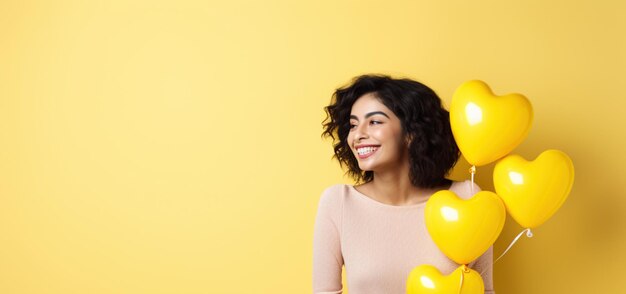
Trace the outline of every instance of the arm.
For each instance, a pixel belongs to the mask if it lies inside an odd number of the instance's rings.
[[[484,284],[485,288],[485,294],[495,294],[493,286],[493,245],[482,255],[468,266],[473,269],[479,273],[480,273],[483,279]]]
[[[324,191],[319,202],[317,214],[315,221],[313,244],[313,292],[316,294],[342,294],[341,272],[343,264],[343,257],[341,251],[340,241],[341,201],[340,195],[336,193],[332,193],[333,187]]]

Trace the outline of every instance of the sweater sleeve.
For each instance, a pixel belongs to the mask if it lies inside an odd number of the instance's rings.
[[[480,273],[483,279],[485,290],[485,294],[495,294],[493,286],[493,277],[492,279],[493,271],[493,245],[482,255],[468,266],[473,269],[479,273]]]
[[[341,213],[342,207],[341,196],[339,186],[334,186],[325,190],[320,197],[314,228],[313,245],[313,294],[342,294],[342,276],[341,278],[342,267],[344,263],[341,251],[340,237],[341,227]]]

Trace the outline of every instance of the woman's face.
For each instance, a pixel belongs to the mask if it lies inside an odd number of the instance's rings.
[[[359,168],[364,171],[372,171],[379,172],[384,170],[397,168],[402,164],[408,164],[408,146],[403,138],[401,122],[396,115],[376,98],[371,92],[360,97],[352,106],[350,118],[350,131],[348,135],[347,141],[353,153],[358,160]]]

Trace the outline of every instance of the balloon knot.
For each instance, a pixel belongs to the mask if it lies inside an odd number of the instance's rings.
[[[462,267],[463,272],[465,273],[469,273],[470,271],[470,269],[467,264],[463,264]]]
[[[469,169],[469,173],[473,175],[474,174],[476,173],[476,169],[475,165],[472,165]]]

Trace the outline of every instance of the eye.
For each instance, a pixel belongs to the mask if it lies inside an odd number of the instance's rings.
[[[352,130],[356,128],[358,126],[355,124],[351,123],[349,127],[349,130]]]
[[[373,120],[369,122],[371,123],[370,124],[376,125],[381,124],[383,123],[381,121]]]

